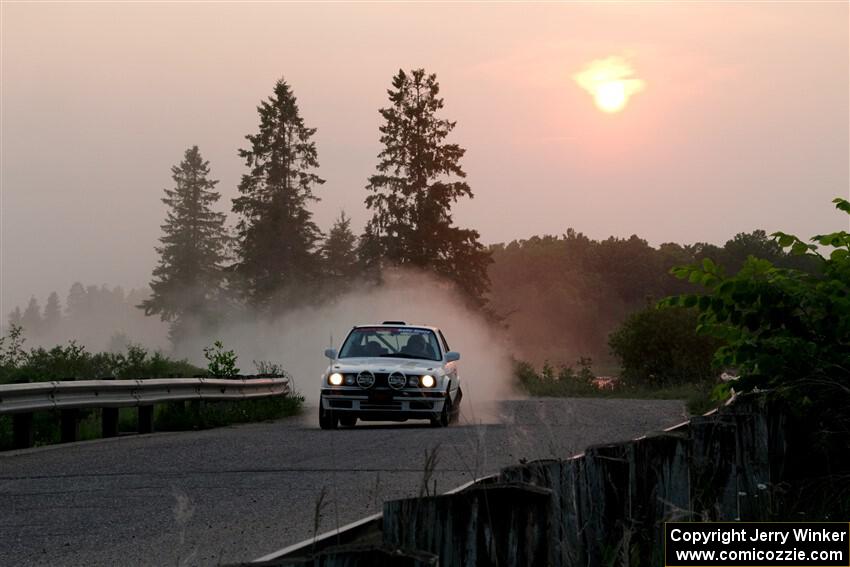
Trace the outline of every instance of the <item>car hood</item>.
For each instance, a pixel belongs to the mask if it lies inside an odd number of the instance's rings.
[[[382,357],[377,357],[373,358],[356,358],[336,360],[331,366],[332,370],[338,372],[359,372],[363,370],[369,370],[373,372],[387,372],[400,371],[404,373],[429,372],[434,372],[439,370],[443,364],[439,361],[435,361]]]

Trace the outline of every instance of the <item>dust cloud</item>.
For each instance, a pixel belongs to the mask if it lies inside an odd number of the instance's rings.
[[[461,353],[459,372],[464,394],[462,419],[473,422],[488,421],[494,417],[494,402],[516,396],[512,386],[512,367],[508,342],[500,328],[480,313],[470,309],[450,286],[429,275],[409,270],[387,273],[381,286],[359,286],[326,305],[298,309],[272,321],[250,316],[226,323],[215,336],[199,336],[185,342],[178,354],[195,361],[204,347],[219,339],[239,356],[237,364],[243,374],[256,372],[253,361],[267,361],[281,364],[293,377],[296,389],[306,398],[309,405],[317,405],[320,377],[329,362],[322,353],[326,347],[338,348],[353,325],[379,323],[385,320],[401,320],[411,323],[441,327],[451,349]]]

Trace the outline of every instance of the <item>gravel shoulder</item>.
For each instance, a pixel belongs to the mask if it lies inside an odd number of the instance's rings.
[[[316,503],[324,491],[319,533],[379,511],[383,500],[417,495],[421,487],[426,451],[437,451],[438,461],[433,477],[440,493],[523,459],[570,457],[592,444],[629,439],[685,420],[684,402],[667,400],[564,399],[539,398],[503,402],[480,413],[489,416],[483,424],[466,413],[459,424],[446,429],[432,429],[426,424],[359,424],[353,429],[319,431],[314,408],[306,408],[304,415],[272,422],[174,434],[156,434],[0,455],[0,565],[212,565],[250,560],[313,535]]]

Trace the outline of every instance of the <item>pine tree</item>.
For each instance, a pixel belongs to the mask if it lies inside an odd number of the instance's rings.
[[[160,258],[150,285],[152,292],[151,297],[140,304],[146,315],[159,314],[162,320],[171,322],[171,341],[176,344],[195,328],[207,328],[215,323],[218,314],[217,303],[220,298],[223,275],[224,249],[227,236],[224,225],[225,215],[212,210],[212,206],[221,196],[214,188],[219,181],[210,179],[209,163],[203,159],[196,145],[186,150],[181,164],[172,167],[173,189],[165,189],[165,197],[161,200],[169,207],[162,229],[164,234],[160,239],[162,245],[156,248]]]
[[[41,333],[43,321],[41,314],[41,309],[37,300],[35,297],[31,297],[27,307],[24,311],[21,320],[21,326],[23,327],[25,334],[29,337],[33,337],[37,336]]]
[[[291,303],[309,299],[309,290],[314,289],[320,275],[321,259],[317,246],[322,234],[312,220],[312,214],[306,207],[308,202],[318,200],[313,194],[313,188],[325,182],[314,171],[318,166],[316,146],[312,139],[316,129],[306,127],[298,109],[296,98],[288,84],[282,79],[276,83],[272,97],[258,105],[260,121],[258,134],[245,136],[251,147],[238,151],[250,170],[242,178],[238,188],[241,196],[233,200],[233,211],[242,217],[237,226],[239,260],[235,268],[241,279],[243,293],[249,304],[274,313],[282,311]]]
[[[366,205],[374,213],[364,233],[362,249],[374,256],[376,247],[384,259],[392,265],[408,265],[428,270],[451,280],[477,304],[483,304],[482,297],[489,287],[487,267],[491,261],[489,253],[480,243],[478,231],[454,227],[450,207],[462,197],[474,197],[459,161],[466,151],[458,145],[445,141],[457,123],[437,117],[445,102],[439,96],[439,85],[434,74],[426,74],[422,68],[408,74],[401,70],[393,79],[393,89],[389,90],[390,106],[379,111],[385,122],[380,126],[382,148],[376,174],[370,177]]]
[[[341,293],[349,289],[359,271],[357,251],[357,238],[351,230],[350,226],[351,220],[343,211],[337,219],[328,234],[322,247],[322,256],[324,264],[323,276],[326,286],[330,288],[332,294]]]
[[[54,291],[49,296],[46,304],[44,310],[43,322],[45,331],[50,332],[56,329],[57,325],[60,323],[62,316],[58,294]]]

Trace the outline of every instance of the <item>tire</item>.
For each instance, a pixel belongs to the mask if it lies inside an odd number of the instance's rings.
[[[319,407],[319,424],[321,429],[328,430],[337,429],[339,421],[338,416],[332,410],[324,410],[323,405],[323,400],[320,396]]]
[[[430,419],[431,427],[448,427],[451,422],[452,411],[452,405],[450,396],[447,393],[443,407],[443,408],[439,415]]]
[[[461,389],[459,387],[456,399],[456,403],[452,404],[452,410],[450,416],[450,423],[457,423],[459,420],[460,412],[460,408],[462,400],[463,394]]]
[[[339,423],[341,426],[349,428],[354,427],[357,421],[357,416],[340,416],[339,419]]]

